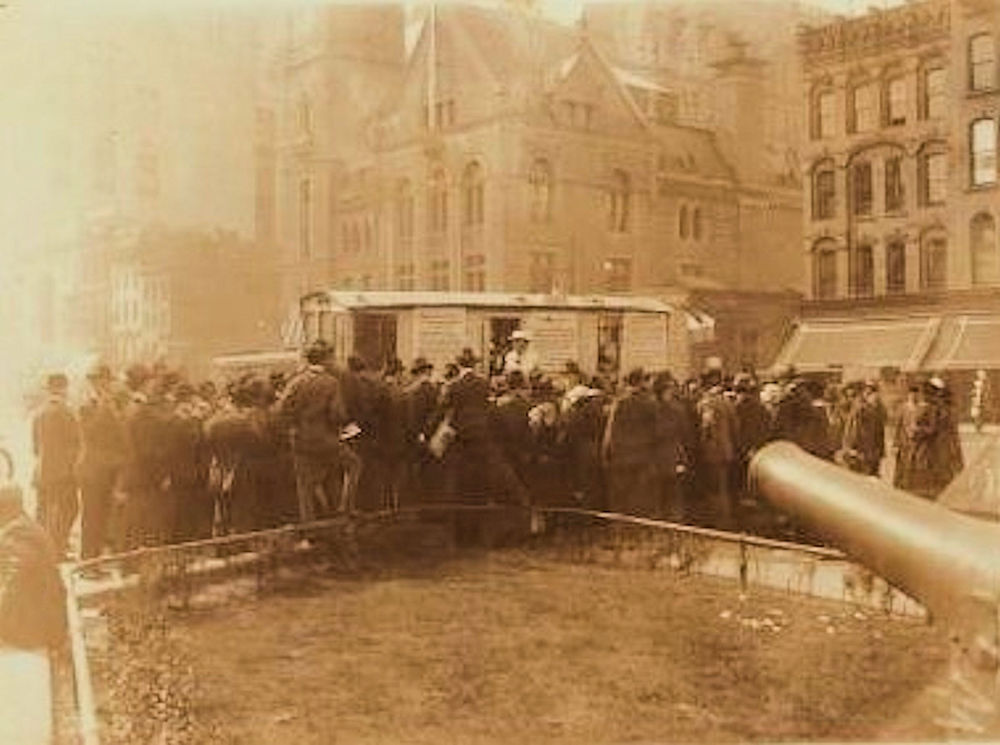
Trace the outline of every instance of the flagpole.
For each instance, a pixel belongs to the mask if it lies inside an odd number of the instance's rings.
[[[430,25],[429,34],[427,106],[427,125],[429,131],[434,131],[436,127],[435,109],[437,94],[437,57],[436,2],[431,2],[429,21]]]

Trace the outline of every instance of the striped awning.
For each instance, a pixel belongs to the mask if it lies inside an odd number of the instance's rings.
[[[801,372],[818,372],[838,370],[874,372],[884,368],[894,368],[907,372],[919,370],[937,333],[941,320],[936,317],[876,320],[825,320],[805,321],[799,325],[779,355],[775,365],[791,365]]]
[[[924,369],[936,371],[957,370],[1000,369],[1000,315],[976,315],[968,314],[947,318],[923,365]]]

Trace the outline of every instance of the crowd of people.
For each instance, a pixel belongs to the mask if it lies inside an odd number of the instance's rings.
[[[343,369],[331,364],[331,349],[320,341],[307,348],[302,368],[293,375],[245,375],[219,388],[209,382],[196,386],[165,366],[131,366],[119,380],[102,364],[88,372],[86,400],[70,406],[67,376],[54,373],[47,381],[48,398],[33,419],[38,514],[61,554],[66,554],[71,527],[80,513],[82,556],[259,529],[357,511],[372,511],[430,502],[505,502],[519,505],[576,506],[730,529],[766,531],[781,523],[780,516],[765,514],[747,491],[744,472],[751,456],[769,440],[790,439],[811,454],[877,477],[887,456],[887,430],[894,449],[894,484],[932,499],[963,466],[948,387],[936,377],[913,385],[892,424],[875,381],[830,386],[788,370],[765,381],[748,372],[727,376],[714,367],[697,378],[679,382],[669,373],[631,370],[618,381],[588,375],[572,362],[559,374],[543,374],[523,344],[506,358],[501,374],[490,375],[468,348],[441,372],[421,357],[407,369],[397,360],[376,371],[354,356]]]

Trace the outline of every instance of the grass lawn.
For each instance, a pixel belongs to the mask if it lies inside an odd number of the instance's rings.
[[[944,673],[947,651],[941,632],[919,621],[887,618],[828,602],[757,589],[741,600],[737,585],[726,581],[657,572],[570,565],[512,549],[483,556],[459,555],[438,563],[381,569],[365,579],[318,577],[307,586],[266,599],[173,616],[171,634],[194,667],[197,719],[214,723],[229,742],[241,745],[312,745],[396,743],[439,745],[658,742],[911,738],[939,736],[923,724],[899,728],[901,713],[919,706],[920,693]]]

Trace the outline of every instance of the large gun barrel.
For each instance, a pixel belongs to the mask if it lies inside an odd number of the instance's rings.
[[[810,455],[790,442],[775,442],[759,450],[749,465],[749,479],[753,490],[807,528],[821,534],[846,555],[922,603],[935,621],[944,622],[954,649],[946,716],[937,722],[953,731],[961,730],[979,735],[1000,732],[998,670],[1000,627],[1000,525],[958,513],[943,506],[895,489],[874,477],[857,474]]]
[[[973,598],[976,606],[1000,600],[1000,526],[957,513],[935,503],[895,489],[873,477],[857,474],[806,453],[791,442],[777,442],[760,449],[749,465],[749,479],[755,491],[808,528],[819,533],[853,559],[924,604],[937,616],[950,616],[960,609],[955,604]]]

